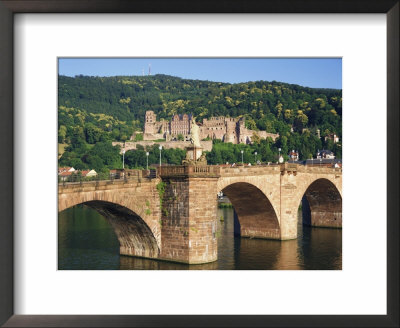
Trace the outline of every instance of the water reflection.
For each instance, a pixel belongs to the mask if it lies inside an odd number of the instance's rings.
[[[224,218],[219,222],[218,245],[218,261],[211,263],[199,265],[188,265],[119,255],[119,243],[111,227],[105,219],[95,211],[84,206],[77,206],[59,213],[58,227],[59,231],[58,250],[58,256],[59,270],[133,270],[228,270],[298,270],[303,269],[340,270],[342,266],[342,233],[341,229],[315,228],[299,225],[299,238],[295,240],[282,241],[234,237],[234,213],[232,209],[219,209],[218,217]],[[298,221],[301,223],[301,216]]]

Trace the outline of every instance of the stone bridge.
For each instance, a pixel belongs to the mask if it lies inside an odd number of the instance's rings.
[[[243,237],[285,240],[297,238],[298,207],[302,203],[303,217],[306,224],[318,227],[342,228],[342,169],[315,166],[313,167],[286,163],[278,165],[245,167],[193,166],[162,166],[155,179],[149,179],[143,171],[137,171],[137,175],[125,180],[59,184],[59,193],[58,208],[59,212],[78,204],[84,204],[100,212],[110,223],[114,229],[120,243],[120,254],[193,264],[211,262],[217,260],[218,219],[217,214],[217,194],[220,190],[229,198],[234,207],[239,224],[238,233]]]

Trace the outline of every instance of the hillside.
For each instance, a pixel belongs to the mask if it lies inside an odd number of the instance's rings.
[[[338,157],[341,157],[340,143],[335,145],[329,141],[325,142],[324,136],[334,133],[342,140],[342,91],[333,89],[314,89],[286,83],[261,81],[233,84],[185,79],[164,75],[153,76],[129,76],[99,77],[79,76],[73,77],[59,76],[58,90],[59,94],[58,122],[59,132],[59,143],[83,143],[94,144],[100,141],[109,142],[113,140],[122,141],[128,139],[134,130],[143,130],[145,111],[153,110],[159,118],[170,119],[174,114],[193,113],[198,121],[213,116],[228,116],[232,117],[245,116],[247,128],[281,134],[271,150],[275,154],[275,147],[281,147],[283,152],[292,149],[298,149],[302,159],[315,155],[316,149],[327,148],[332,149]],[[318,128],[322,139],[316,138]],[[68,156],[68,146],[66,150]]]
[[[163,75],[139,77],[135,76],[97,77],[78,76],[74,78],[63,76],[59,76],[59,105],[84,110],[90,113],[101,113],[109,115],[121,121],[130,122],[134,120],[139,121],[139,126],[143,127],[144,115],[146,110],[154,110],[159,118],[169,118],[176,113],[193,113],[198,119],[221,115],[235,117],[247,114],[253,119],[259,129],[276,130],[276,126],[267,122],[276,120],[293,125],[296,121],[302,121],[304,126],[320,126],[321,131],[328,129],[337,134],[341,137],[341,117],[342,111],[341,102],[342,90],[322,89],[314,89],[278,82],[269,82],[261,81],[233,84],[184,79]],[[299,110],[308,117],[299,116]]]

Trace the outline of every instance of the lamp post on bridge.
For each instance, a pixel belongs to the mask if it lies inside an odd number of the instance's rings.
[[[125,149],[122,150],[123,160],[123,161],[122,165],[123,163],[122,167],[123,171],[124,169],[124,159]]]
[[[256,160],[257,152],[254,153],[255,161],[255,165],[257,162]]]
[[[162,161],[161,156],[162,149],[162,145],[160,145],[159,148],[160,153],[159,156],[159,164],[161,170]]]
[[[243,155],[244,151],[242,150],[241,149],[242,162],[242,166],[244,166]]]
[[[148,160],[149,152],[146,152],[146,169],[148,172]]]
[[[279,154],[278,162],[281,163],[283,163],[283,157],[281,157],[281,148],[278,148]]]

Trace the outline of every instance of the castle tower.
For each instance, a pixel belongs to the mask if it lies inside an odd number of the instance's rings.
[[[145,118],[144,134],[151,134],[156,133],[155,128],[156,118],[156,114],[152,111],[146,111]]]
[[[240,118],[237,124],[237,143],[246,143],[246,137],[244,132],[245,130],[245,122],[243,118]]]
[[[237,142],[237,138],[236,123],[234,119],[230,118],[226,118],[225,122],[226,126],[226,133],[224,138],[224,142],[230,142],[236,144]]]

